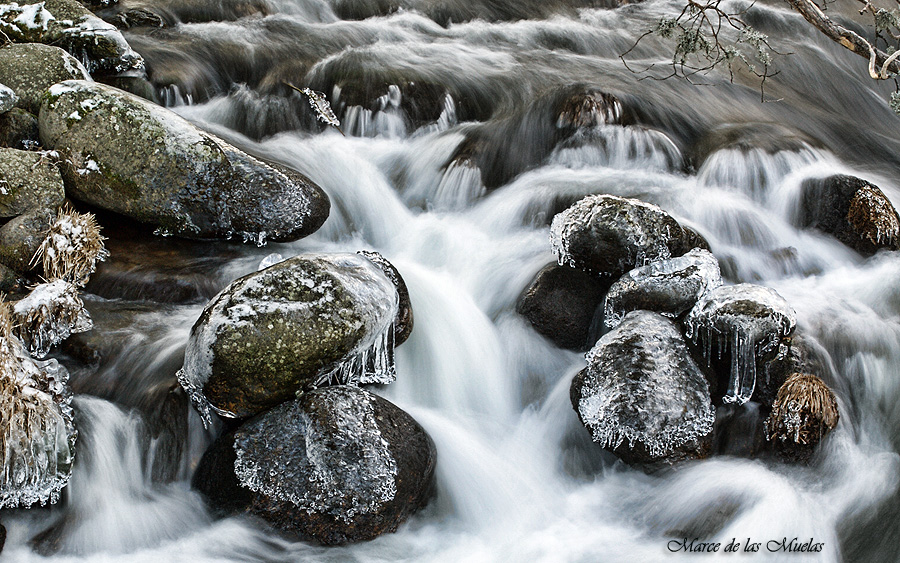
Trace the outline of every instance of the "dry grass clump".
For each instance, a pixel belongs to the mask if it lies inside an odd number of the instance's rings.
[[[103,243],[105,238],[100,235],[100,228],[93,214],[75,212],[70,206],[64,206],[59,212],[46,237],[32,259],[32,264],[41,263],[44,271],[44,277],[49,280],[64,280],[79,286],[85,285],[96,267],[97,262],[105,260],[108,255]]]
[[[837,426],[839,418],[837,401],[831,389],[818,377],[814,375],[794,373],[785,382],[778,391],[771,413],[766,421],[767,438],[771,441],[811,446],[818,444],[825,435]]]

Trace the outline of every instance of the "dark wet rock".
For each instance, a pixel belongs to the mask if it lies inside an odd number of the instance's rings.
[[[583,351],[589,349],[597,341],[592,327],[598,310],[609,287],[609,282],[595,277],[575,268],[553,264],[549,264],[540,270],[519,298],[516,308],[517,312],[529,320],[536,331],[549,339],[561,348]]]
[[[144,67],[142,58],[132,50],[119,31],[113,26],[103,21],[75,0],[21,0],[0,16],[0,28],[16,43],[41,43],[61,47],[83,63],[89,72],[120,72]]]
[[[380,80],[369,78],[364,81],[352,81],[346,78],[336,82],[334,87],[340,91],[340,97],[336,105],[337,110],[344,116],[344,127],[348,135],[367,136],[375,132],[362,129],[363,123],[353,123],[353,115],[364,115],[368,112],[376,117],[379,112],[393,112],[402,118],[404,127],[408,130],[413,130],[429,123],[436,122],[447,109],[446,90],[443,86],[422,81],[395,77],[393,84],[385,81],[391,79],[387,76]],[[453,110],[455,114],[455,104]]]
[[[0,292],[7,294],[17,294],[27,293],[27,288],[28,280],[23,277],[17,272],[4,264],[0,263]]]
[[[149,314],[160,308],[158,306],[140,302],[131,302],[117,299],[111,300],[86,298],[84,302],[87,310],[92,319],[94,326],[91,330],[73,335],[61,343],[60,350],[82,363],[90,365],[107,364],[121,353],[129,344],[128,329],[138,322],[140,316]],[[97,378],[90,381],[75,381],[73,385],[76,392],[93,394],[99,396],[110,396],[109,392]]]
[[[36,115],[40,109],[43,94],[51,85],[67,80],[91,80],[88,72],[78,60],[64,50],[55,46],[36,43],[17,44],[13,43],[0,48],[0,81],[14,90],[20,98],[18,106]]]
[[[239,236],[257,242],[294,240],[314,232],[327,218],[330,203],[323,191],[301,174],[283,167],[263,163],[219,139],[202,131],[174,113],[135,96],[102,84],[80,81],[67,81],[52,87],[42,107],[40,118],[41,138],[45,145],[58,151],[68,164],[64,169],[67,191],[71,197],[158,227],[163,231],[193,238],[217,238]]]
[[[63,182],[55,160],[42,153],[24,151],[8,148],[0,148],[0,217],[7,218],[14,217],[33,209],[55,208],[61,205],[65,197]]]
[[[712,152],[731,149],[746,152],[756,149],[763,150],[771,154],[782,151],[791,151],[796,152],[821,146],[821,143],[804,134],[777,123],[761,123],[724,124],[705,133],[690,150],[688,154],[689,161],[695,168],[699,168]]]
[[[393,377],[393,365],[381,365],[371,374],[368,369],[369,350],[388,353],[388,338],[397,314],[398,296],[393,283],[366,257],[351,254],[317,255],[300,255],[234,281],[208,304],[193,327],[179,379],[202,414],[207,417],[210,406],[224,416],[243,418],[290,399],[299,391],[336,380],[342,383],[389,383]]]
[[[125,73],[115,75],[103,76],[99,77],[98,81],[130,93],[159,105],[160,101],[153,86],[142,73]]]
[[[679,256],[690,250],[691,240],[679,223],[661,208],[638,200],[608,195],[592,195],[586,197],[554,217],[551,227],[551,242],[560,262],[598,275],[617,277],[634,267]]]
[[[843,175],[836,175],[821,179],[806,180],[802,185],[799,206],[798,222],[800,227],[813,228],[833,236],[846,245],[865,256],[870,256],[880,249],[898,250],[900,243],[900,216],[883,192],[877,187],[859,178]]]
[[[0,147],[27,150],[38,148],[40,144],[37,116],[19,108],[15,108],[0,115]]]
[[[15,107],[19,100],[19,98],[16,93],[10,88],[1,83],[0,84],[0,114],[8,112]],[[0,80],[2,80],[1,76]]]
[[[368,540],[393,531],[414,512],[425,505],[432,494],[436,452],[430,437],[412,417],[388,401],[359,388],[335,385],[306,393],[298,400],[282,404],[253,419],[215,442],[203,457],[193,479],[192,485],[205,494],[212,505],[227,513],[246,512],[259,516],[284,532],[329,546]]]
[[[714,453],[718,455],[726,455],[749,458],[758,457],[767,447],[763,412],[761,413],[760,405],[752,401],[741,405],[730,404],[717,407],[714,435]]]
[[[673,318],[678,317],[693,307],[702,294],[722,284],[721,276],[717,259],[707,250],[695,249],[680,257],[660,261],[628,271],[611,286],[605,300],[604,321],[607,326],[614,327],[620,322],[626,313],[635,310],[643,310],[654,311]]]
[[[394,324],[394,346],[399,346],[407,340],[412,332],[414,324],[413,310],[408,289],[404,280],[396,267],[379,253],[374,251],[360,251],[359,253],[374,263],[394,285],[398,293],[399,301],[399,309]]]
[[[773,442],[776,453],[785,461],[795,463],[808,463],[817,446],[828,433],[836,427],[839,419],[838,405],[834,394],[821,379],[813,375],[796,373],[790,376],[779,390],[771,412],[766,421],[767,440]]]
[[[782,340],[777,356],[763,365],[757,380],[757,384],[752,399],[759,404],[767,412],[773,406],[778,391],[791,374],[798,373],[825,373],[825,363],[809,338],[795,333],[791,338]]]
[[[23,214],[11,220],[0,228],[0,262],[18,272],[28,272],[32,269],[31,262],[34,256],[56,218],[56,209],[37,209]]]
[[[669,320],[656,313],[645,311],[636,311],[628,314],[619,326],[602,337],[587,355],[588,367],[579,373],[572,382],[571,399],[578,416],[598,444],[613,452],[627,463],[654,469],[673,464],[681,460],[704,458],[710,453],[715,412],[710,399],[708,384],[702,372],[692,358],[678,328]]]
[[[188,438],[188,419],[190,404],[188,396],[176,382],[165,393],[165,397],[148,419],[148,423],[153,451],[153,462],[151,470],[151,477],[154,482],[167,483],[177,480],[182,465]]]
[[[684,322],[686,334],[699,348],[706,361],[718,372],[721,380],[727,372],[727,385],[717,386],[725,390],[724,401],[741,404],[750,399],[754,392],[763,363],[776,357],[784,340],[792,334],[796,324],[795,312],[780,295],[770,288],[749,284],[740,284],[731,286],[720,286],[705,293],[687,315]]]
[[[610,124],[618,124],[622,122],[623,114],[622,104],[614,95],[597,91],[587,91],[577,93],[565,99],[559,111],[556,124],[559,129],[572,130],[583,128],[590,128]]]
[[[228,0],[213,2],[205,0],[121,0],[113,5],[97,10],[97,15],[106,21],[122,29],[128,29],[134,27],[164,27],[173,26],[179,23],[197,23],[215,21],[231,21],[250,16],[265,16],[271,14],[271,6],[264,0]]]
[[[0,553],[2,553],[3,547],[4,547],[7,535],[7,531],[5,527],[1,523],[0,526]]]

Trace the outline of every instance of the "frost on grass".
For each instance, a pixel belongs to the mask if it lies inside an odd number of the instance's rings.
[[[357,515],[372,513],[396,497],[398,467],[387,442],[382,435],[375,417],[372,395],[358,388],[338,386],[313,391],[301,400],[283,404],[241,427],[235,435],[235,473],[242,485],[271,498],[290,502],[309,514],[326,514],[350,524]]]
[[[771,413],[766,421],[767,439],[806,445],[815,445],[838,424],[839,416],[837,401],[833,393],[821,379],[814,375],[794,373],[788,378],[779,390]]]
[[[586,356],[588,365],[578,386],[573,389],[573,401],[580,418],[591,433],[594,441],[607,449],[616,450],[627,440],[629,450],[642,447],[652,459],[675,457],[680,448],[692,449],[712,432],[715,416],[706,379],[692,359],[678,328],[669,320],[653,312],[635,311],[628,314],[619,327],[603,336]]]
[[[860,237],[866,240],[876,247],[886,246],[895,248],[900,241],[900,218],[893,206],[881,190],[876,187],[865,185],[858,190],[851,200],[847,220]]]
[[[749,284],[740,284],[732,286],[721,286],[705,294],[689,312],[685,320],[686,336],[701,348],[704,357],[711,360],[714,354],[721,359],[725,353],[730,354],[730,370],[727,390],[723,400],[727,403],[743,404],[751,398],[755,389],[758,364],[775,355],[782,340],[793,332],[796,322],[794,311],[780,295],[770,288]]]
[[[630,271],[625,274],[612,285],[605,298],[604,313],[604,323],[611,328],[617,326],[622,320],[627,312],[640,309],[655,311],[670,317],[677,317],[691,308],[704,293],[723,284],[717,259],[708,251],[696,248],[683,256],[653,263]]]
[[[0,306],[0,508],[28,507],[37,504],[43,505],[58,502],[60,490],[67,484],[72,468],[76,435],[70,403],[71,399],[66,387],[68,372],[54,360],[42,362],[30,358],[17,338],[12,335],[9,305],[3,302]]]
[[[73,334],[88,331],[94,326],[86,310],[75,285],[63,280],[57,280],[52,282],[37,285],[27,296],[13,304],[12,317],[15,325],[13,332],[23,343],[31,355],[37,358],[43,358],[49,353],[50,349]]]
[[[84,286],[96,268],[97,263],[106,259],[109,254],[102,242],[106,239],[100,235],[100,228],[93,214],[87,213],[78,213],[71,209],[63,208],[50,228],[48,235],[41,244],[33,259],[32,264],[42,263],[45,278],[51,280],[63,280],[79,286]]]

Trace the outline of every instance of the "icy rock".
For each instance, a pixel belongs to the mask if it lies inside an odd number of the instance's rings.
[[[57,502],[62,488],[69,482],[74,458],[74,446],[77,434],[74,426],[70,395],[67,389],[68,373],[56,360],[37,361],[28,356],[18,339],[8,334],[0,337],[0,508],[30,507],[35,504],[45,505]]]
[[[36,115],[39,111],[44,92],[52,85],[67,80],[90,80],[90,75],[79,61],[60,47],[35,43],[25,43],[23,44],[11,44],[0,48],[0,81],[14,90],[20,99],[18,106]]]
[[[822,380],[814,375],[795,373],[789,377],[779,390],[771,412],[766,421],[767,440],[774,442],[775,450],[784,461],[805,463],[809,461],[816,447],[827,434],[836,427],[839,419],[838,405],[834,394]]]
[[[794,311],[780,295],[770,288],[749,284],[740,284],[732,286],[720,286],[704,294],[688,314],[684,322],[687,337],[698,345],[705,359],[710,362],[727,355],[730,359],[728,382],[724,398],[725,402],[742,404],[750,399],[755,390],[758,368],[765,362],[775,358],[784,339],[792,334],[796,324]]]
[[[324,192],[304,176],[289,169],[263,163],[221,140],[202,131],[173,112],[132,95],[102,84],[80,81],[66,81],[51,87],[44,101],[39,118],[41,139],[46,146],[58,151],[69,164],[64,170],[67,192],[71,197],[158,227],[160,232],[195,238],[227,238],[236,236],[261,245],[267,240],[280,241],[295,240],[316,231],[327,219],[330,203]]]
[[[53,158],[46,154],[7,148],[0,148],[0,217],[7,218],[14,217],[33,209],[44,208],[54,208],[62,204],[65,197],[63,180]]]
[[[859,178],[843,175],[836,175],[821,179],[812,179],[804,182],[801,189],[798,219],[800,227],[813,228],[831,235],[846,245],[865,256],[870,256],[880,249],[897,250],[900,246],[900,217],[890,201],[879,188]]]
[[[657,262],[629,271],[613,284],[607,293],[604,308],[604,323],[611,328],[617,326],[628,312],[640,309],[659,312],[664,315],[675,318],[690,309],[704,293],[723,284],[717,259],[708,250],[694,249],[683,256]]]
[[[290,399],[298,392],[329,383],[390,383],[394,378],[391,347],[399,297],[393,283],[367,257],[351,254],[300,255],[234,281],[208,304],[192,329],[179,380],[204,418],[208,420],[210,408],[226,417],[246,417]]]
[[[394,322],[394,347],[399,346],[405,342],[412,333],[414,322],[412,306],[408,289],[400,273],[395,266],[379,253],[374,251],[359,251],[358,253],[364,256],[377,266],[394,285],[398,293],[399,305],[397,316]]]
[[[103,21],[75,0],[19,0],[0,4],[0,30],[17,43],[40,43],[62,47],[76,58],[83,62],[88,72],[116,73],[134,69],[142,69],[144,65],[142,58],[132,50],[122,35],[114,26]]]
[[[608,195],[591,195],[581,200],[554,217],[551,227],[551,244],[560,264],[565,264],[596,274],[616,277],[635,267],[681,255],[691,249],[689,245],[692,239],[676,220],[659,207],[637,200]]]
[[[412,417],[388,401],[359,388],[347,386],[332,386],[308,392],[297,400],[280,405],[251,420],[215,442],[201,460],[193,479],[193,486],[205,494],[212,505],[226,512],[248,512],[258,515],[283,531],[327,545],[370,540],[384,533],[392,532],[414,512],[426,504],[432,491],[436,452],[430,437]]]
[[[752,399],[758,403],[767,411],[771,408],[775,401],[778,391],[790,376],[795,373],[803,373],[820,374],[825,373],[827,362],[813,345],[813,341],[804,335],[795,332],[790,338],[783,341],[775,358],[764,363],[757,379],[757,383]]]
[[[79,295],[77,286],[62,279],[37,285],[26,297],[13,304],[14,334],[21,339],[31,355],[37,358],[44,358],[52,347],[60,343],[72,334],[86,332],[94,326]]]
[[[5,113],[13,109],[17,103],[19,99],[16,93],[12,89],[1,83],[0,84],[0,114]]]
[[[672,464],[680,460],[702,458],[709,453],[715,416],[706,379],[692,358],[678,328],[669,320],[656,313],[645,311],[635,311],[628,314],[617,328],[603,336],[586,356],[588,366],[574,378],[571,388],[571,399],[578,416],[595,441],[628,463],[654,468]]]
[[[588,350],[596,341],[596,336],[591,340],[595,318],[610,283],[572,267],[549,264],[540,270],[519,298],[516,310],[529,321],[536,331],[549,339],[561,348],[582,351]]]

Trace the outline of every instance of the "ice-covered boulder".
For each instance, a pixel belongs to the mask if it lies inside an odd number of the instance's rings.
[[[5,218],[15,217],[27,211],[42,208],[55,208],[63,203],[65,196],[63,181],[54,159],[42,153],[0,147],[0,217]]]
[[[203,457],[193,478],[193,486],[204,493],[212,505],[227,512],[244,511],[258,515],[282,530],[327,545],[370,540],[384,533],[392,532],[415,511],[426,504],[432,491],[436,452],[433,442],[419,424],[409,415],[388,401],[359,388],[348,386],[332,386],[305,393],[300,399],[280,405],[251,420],[215,442]]]
[[[735,402],[741,404],[749,400],[754,393],[757,377],[758,367],[778,354],[783,339],[792,334],[796,324],[795,313],[786,301],[772,289],[751,284],[740,284],[731,286],[720,286],[704,294],[688,314],[684,322],[687,336],[699,347],[707,361],[726,356],[730,359],[728,382],[723,401],[728,403]]]
[[[671,464],[684,459],[704,458],[710,451],[715,414],[706,378],[692,358],[679,329],[669,320],[656,313],[645,311],[635,311],[628,314],[619,326],[602,337],[586,357],[588,366],[574,378],[571,388],[571,399],[578,416],[596,442],[628,463],[656,467]]]
[[[143,60],[128,44],[122,35],[114,26],[103,21],[75,0],[17,0],[13,2],[0,3],[0,30],[16,43],[41,43],[61,47],[81,61],[90,73],[99,72],[114,73],[143,68]]]
[[[195,238],[222,238],[240,236],[255,242],[296,240],[317,230],[328,216],[329,200],[323,191],[303,175],[288,169],[264,163],[196,127],[173,112],[130,94],[102,84],[82,81],[65,81],[50,88],[39,115],[41,140],[46,146],[59,152],[67,162],[64,170],[67,192],[71,197],[158,227],[164,232]]]
[[[14,90],[20,99],[18,105],[36,115],[39,111],[43,94],[52,85],[67,80],[90,80],[90,75],[80,62],[64,50],[56,46],[33,43],[17,44],[13,43],[0,48],[0,81]]]
[[[9,87],[1,83],[0,84],[0,115],[9,111],[18,103],[19,99],[16,93]]]
[[[693,235],[686,232],[676,220],[659,207],[637,200],[602,194],[588,196],[554,217],[551,227],[551,243],[560,264],[566,264],[600,275],[616,277],[629,270],[652,262],[682,255],[692,248]]]
[[[328,383],[388,383],[394,380],[391,347],[399,299],[395,285],[368,259],[358,254],[298,255],[234,281],[208,304],[192,329],[179,380],[203,416],[208,418],[210,408],[226,417],[247,417],[292,398],[297,392]]]
[[[519,298],[516,309],[518,313],[524,316],[538,332],[562,348],[583,351],[588,349],[597,341],[590,342],[592,324],[608,287],[608,282],[572,267],[549,264],[539,271],[535,277]]]
[[[380,253],[373,251],[359,251],[358,253],[364,256],[377,266],[394,285],[398,293],[398,311],[394,323],[394,347],[398,346],[404,343],[412,333],[414,322],[413,310],[408,289],[398,269]]]
[[[766,421],[767,439],[773,442],[776,451],[783,460],[794,462],[808,462],[816,447],[827,434],[836,427],[839,419],[838,405],[834,394],[822,380],[814,375],[795,373],[789,377],[779,390],[771,412]]]
[[[673,318],[689,310],[706,291],[722,285],[722,281],[717,259],[708,251],[697,248],[680,257],[660,261],[628,271],[609,288],[604,307],[604,322],[610,328],[617,326],[628,312],[635,310],[651,310]]]
[[[70,405],[71,397],[67,389],[68,372],[53,359],[44,362],[33,360],[25,351],[18,339],[10,334],[10,320],[4,304],[0,342],[0,508],[28,507],[37,504],[57,503],[60,491],[68,482],[74,459],[74,446],[77,434],[73,422],[73,413]]]
[[[803,183],[798,206],[799,227],[813,228],[831,235],[846,245],[865,256],[870,256],[880,249],[897,250],[900,246],[900,217],[890,201],[878,187],[859,178],[843,175],[836,175],[821,179],[808,180]]]

